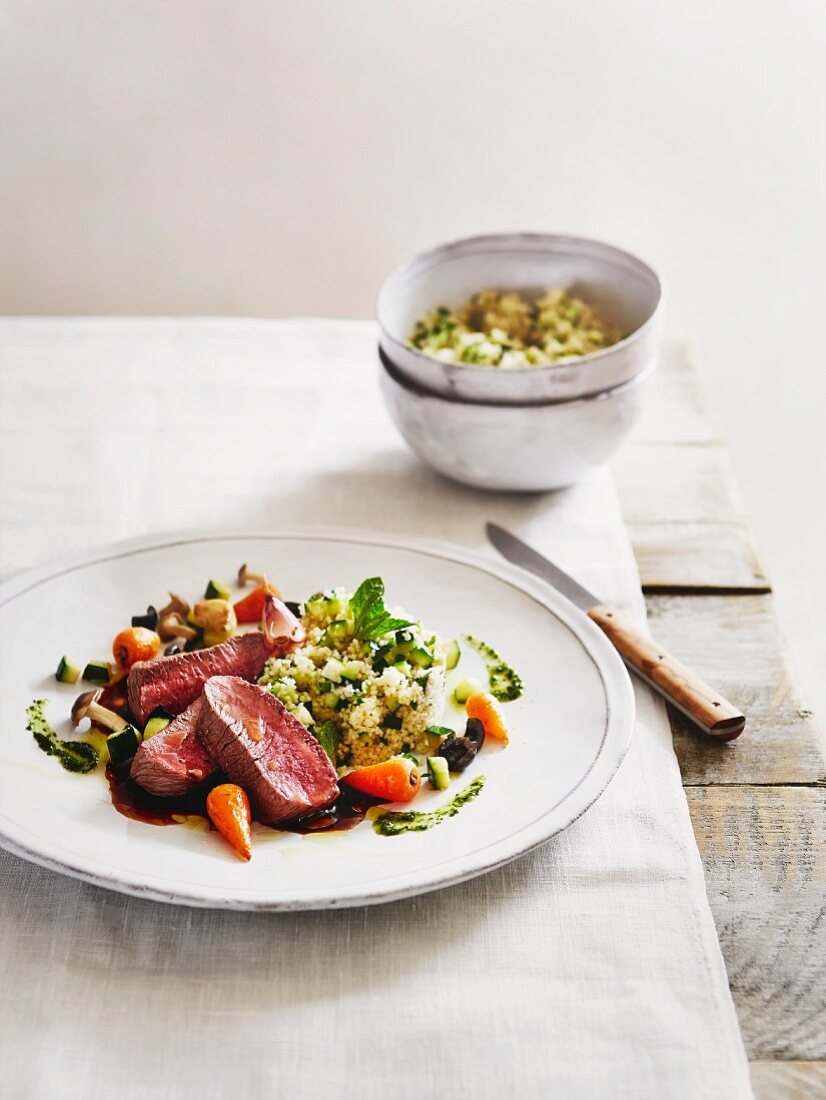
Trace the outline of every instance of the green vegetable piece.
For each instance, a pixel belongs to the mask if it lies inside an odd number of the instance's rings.
[[[443,737],[449,736],[454,734],[454,730],[449,727],[438,725],[431,725],[426,728],[426,733],[436,736]]]
[[[221,599],[229,602],[232,594],[230,587],[222,582],[210,579],[207,584],[204,597],[206,599]]]
[[[437,790],[446,790],[450,784],[450,775],[448,762],[441,756],[428,757],[426,762],[428,775],[432,786]]]
[[[312,732],[321,745],[334,767],[336,766],[336,755],[339,737],[338,731],[334,723],[330,721],[327,721],[314,728]]]
[[[433,664],[435,659],[432,653],[423,648],[419,647],[414,649],[409,653],[408,658],[410,664],[420,668],[430,668]]]
[[[345,620],[335,620],[329,624],[322,639],[322,644],[328,645],[332,648],[336,648],[344,643],[351,634],[350,624]]]
[[[482,685],[476,680],[471,678],[467,678],[462,680],[455,686],[453,694],[454,701],[460,705],[464,705],[471,696],[482,691]]]
[[[54,756],[65,770],[77,773],[88,773],[98,765],[98,754],[92,745],[78,741],[64,741],[60,739],[45,718],[46,699],[34,700],[27,709],[27,728],[32,734],[37,744],[47,755]]]
[[[449,671],[455,668],[459,663],[461,652],[458,642],[455,640],[450,640],[445,646],[446,669]]]
[[[152,717],[147,721],[143,735],[143,740],[147,740],[167,727],[170,722],[170,718],[160,717]]]
[[[128,725],[120,731],[110,734],[106,741],[111,763],[116,766],[124,763],[133,757],[137,751],[141,741],[141,736],[134,726]]]
[[[321,701],[330,709],[337,710],[344,705],[344,701],[334,692],[328,692],[321,696]]]
[[[403,722],[401,718],[395,714],[388,714],[384,719],[383,726],[390,729],[398,730],[402,729]]]
[[[384,602],[384,582],[379,576],[365,580],[358,588],[351,599],[351,607],[354,623],[354,636],[363,641],[378,639],[391,632],[415,625],[411,621],[395,618],[386,609]]]
[[[81,672],[80,667],[71,662],[65,655],[61,658],[55,674],[56,681],[63,683],[74,684],[79,680]]]
[[[85,667],[82,675],[84,681],[97,684],[108,684],[111,674],[111,667],[108,662],[98,661],[89,661]]]

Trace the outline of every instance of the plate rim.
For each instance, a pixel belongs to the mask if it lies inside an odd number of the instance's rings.
[[[606,696],[606,727],[599,750],[578,784],[535,821],[484,848],[485,858],[479,859],[479,852],[453,858],[443,865],[444,873],[421,882],[407,880],[427,876],[427,867],[401,876],[401,884],[378,889],[366,884],[336,889],[336,896],[324,896],[323,889],[290,898],[245,897],[238,893],[222,896],[212,887],[169,889],[145,874],[119,876],[115,867],[104,872],[93,858],[68,860],[23,842],[18,834],[24,830],[0,812],[0,847],[32,863],[85,882],[128,895],[186,907],[265,912],[323,910],[382,904],[439,890],[490,872],[524,855],[565,830],[590,809],[611,783],[628,751],[634,733],[636,710],[634,691],[627,670],[617,652],[593,621],[549,584],[498,557],[488,556],[460,544],[418,536],[397,535],[371,528],[307,524],[267,529],[234,528],[174,530],[114,541],[52,559],[42,565],[17,574],[0,584],[0,607],[66,573],[123,557],[195,542],[261,540],[310,540],[341,541],[416,552],[480,570],[535,600],[574,636],[598,671]],[[576,810],[563,810],[572,799],[576,804]],[[587,793],[585,800],[575,797],[583,788]]]

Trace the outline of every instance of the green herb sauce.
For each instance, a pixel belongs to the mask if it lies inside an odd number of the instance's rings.
[[[64,741],[60,739],[44,717],[47,700],[34,700],[27,709],[27,728],[32,734],[39,747],[48,755],[55,756],[63,768],[70,772],[85,773],[92,771],[98,765],[98,753],[92,745],[77,741]]]
[[[506,663],[490,645],[470,635],[465,635],[464,640],[478,652],[487,666],[490,692],[498,701],[503,702],[513,701],[522,695],[524,690],[523,681],[517,672]]]
[[[475,779],[443,806],[431,812],[389,812],[379,815],[373,822],[374,831],[383,836],[395,836],[406,832],[425,831],[441,823],[445,819],[456,815],[462,807],[477,797],[485,783],[485,776],[480,776]]]

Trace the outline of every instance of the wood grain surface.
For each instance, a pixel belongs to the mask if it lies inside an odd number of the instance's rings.
[[[818,728],[797,687],[774,615],[770,584],[758,558],[724,444],[709,416],[690,351],[684,341],[673,338],[665,342],[657,390],[634,437],[616,461],[614,471],[643,584],[652,632],[662,645],[716,687],[748,715],[746,732],[734,742],[720,743],[698,733],[678,711],[671,711],[672,732],[706,876],[707,888],[752,1069],[752,1080],[758,1100],[826,1097],[826,758]]]

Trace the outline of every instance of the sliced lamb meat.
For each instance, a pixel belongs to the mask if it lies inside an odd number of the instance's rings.
[[[133,760],[130,771],[130,777],[149,793],[163,797],[184,796],[215,772],[216,768],[197,736],[197,728],[201,705],[200,697],[182,713],[172,720],[166,728],[141,744]]]
[[[210,679],[204,687],[199,725],[199,737],[212,758],[233,782],[244,788],[249,796],[254,817],[262,823],[271,824],[313,813],[329,805],[339,795],[336,772],[319,743],[297,719],[267,690],[236,677],[220,676]]]
[[[259,677],[269,656],[282,656],[304,640],[305,634],[301,623],[280,600],[268,595],[264,605],[263,630],[236,636],[223,643],[203,650],[166,656],[135,664],[129,672],[127,688],[130,711],[142,727],[154,710],[161,707],[174,714],[179,714],[198,698],[206,681],[213,676],[232,675],[251,680]]]

